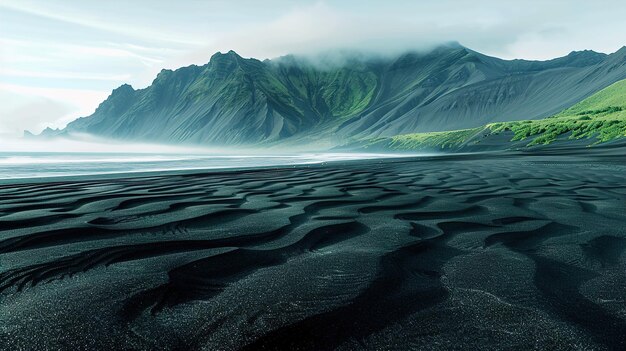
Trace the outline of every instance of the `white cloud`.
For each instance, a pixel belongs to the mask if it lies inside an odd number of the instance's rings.
[[[101,11],[91,11],[100,7],[96,6],[90,10],[90,6],[86,6],[82,8],[77,6],[68,6],[62,3],[22,0],[20,1],[0,1],[0,6],[9,9],[26,13],[33,15],[90,28],[121,34],[139,39],[150,40],[155,40],[172,43],[197,45],[201,43],[193,40],[188,37],[173,35],[167,32],[160,32],[158,36],[153,35],[158,28],[140,25],[127,21],[124,24],[119,21],[125,18],[119,15],[125,11],[120,6],[125,4],[119,4],[112,12],[110,8],[100,6]],[[151,4],[143,4],[148,8]]]

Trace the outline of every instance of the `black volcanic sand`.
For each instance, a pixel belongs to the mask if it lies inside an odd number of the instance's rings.
[[[75,180],[36,182],[0,186],[0,345],[7,350],[175,349],[180,350],[285,350],[528,349],[570,350],[575,349],[626,349],[626,161],[625,152],[619,150],[594,157],[535,155],[466,156],[350,162],[300,167],[108,179],[82,178]]]

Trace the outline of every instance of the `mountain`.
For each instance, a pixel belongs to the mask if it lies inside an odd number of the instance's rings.
[[[361,138],[376,136],[387,136],[415,132],[425,132],[472,128],[492,122],[544,118],[563,110],[593,93],[619,80],[626,78],[626,60],[624,56],[625,49],[605,57],[593,52],[572,53],[565,57],[545,62],[517,60],[508,61],[486,56],[464,48],[451,51],[436,51],[424,57],[416,54],[406,55],[401,66],[395,65],[387,70],[377,104],[342,125],[342,132],[352,137]]]
[[[541,146],[558,142],[560,146],[593,146],[601,143],[612,142],[623,145],[626,138],[626,79],[613,84],[554,116],[543,119],[493,123],[477,128],[438,132],[405,134],[388,137],[382,137],[359,140],[340,147],[344,149],[353,149],[382,151],[386,150],[401,151],[463,151],[467,152],[500,149],[525,149],[529,147]]]
[[[123,85],[113,91],[91,116],[78,119],[59,132],[63,134],[86,133],[109,138],[158,142],[215,145],[271,145],[276,143],[334,145],[350,140],[412,133],[471,128],[494,122],[544,118],[573,105],[586,97],[626,77],[626,47],[610,55],[588,51],[574,52],[564,57],[546,61],[504,60],[484,55],[452,42],[427,52],[410,52],[391,58],[377,58],[354,54],[341,56],[341,60],[315,61],[295,56],[289,56],[263,61],[243,58],[234,52],[214,54],[206,65],[161,71],[149,87],[137,90],[128,85]]]
[[[124,85],[114,90],[107,100],[101,104],[93,115],[76,120],[68,125],[67,131],[88,133],[106,137],[160,141],[223,144],[243,144],[276,141],[334,123],[340,118],[346,118],[361,112],[369,103],[375,91],[377,80],[370,67],[359,61],[349,62],[344,66],[326,70],[320,70],[288,56],[275,61],[262,61],[243,58],[231,51],[225,54],[215,53],[207,65],[186,67],[174,71],[162,70],[149,88],[134,91],[130,85]]]

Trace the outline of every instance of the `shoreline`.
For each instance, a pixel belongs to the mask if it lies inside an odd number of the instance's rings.
[[[82,181],[133,178],[144,178],[174,175],[190,175],[250,171],[270,169],[289,169],[303,167],[312,167],[379,162],[410,161],[451,160],[459,160],[459,161],[476,159],[509,158],[529,159],[534,157],[538,158],[585,159],[594,162],[611,162],[626,161],[626,150],[620,144],[618,147],[598,148],[592,149],[570,148],[554,150],[550,149],[524,150],[502,150],[479,152],[430,154],[419,155],[415,154],[391,154],[387,157],[353,159],[322,161],[314,161],[302,163],[251,166],[245,167],[233,167],[195,168],[152,170],[141,171],[111,172],[34,177],[14,178],[0,178],[0,186],[5,185],[34,183]]]
[[[160,176],[165,175],[189,174],[222,172],[227,171],[238,171],[259,169],[272,168],[289,168],[313,165],[320,165],[338,162],[371,162],[383,159],[400,159],[418,157],[424,157],[416,155],[391,155],[388,157],[383,157],[369,158],[321,161],[310,161],[301,163],[248,166],[225,166],[190,168],[159,169],[126,171],[120,172],[116,171],[78,174],[32,177],[0,178],[0,185],[5,184],[18,184],[32,182],[47,182],[80,180],[80,178],[93,179],[115,179],[131,177],[148,177],[154,175]]]

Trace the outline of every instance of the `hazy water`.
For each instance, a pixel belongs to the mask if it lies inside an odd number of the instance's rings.
[[[178,170],[233,168],[241,168],[265,166],[307,164],[342,160],[388,157],[391,155],[373,154],[355,154],[333,153],[306,154],[290,155],[192,155],[170,154],[133,154],[111,153],[31,153],[27,152],[11,153],[0,153],[0,179],[34,178],[99,174]]]

